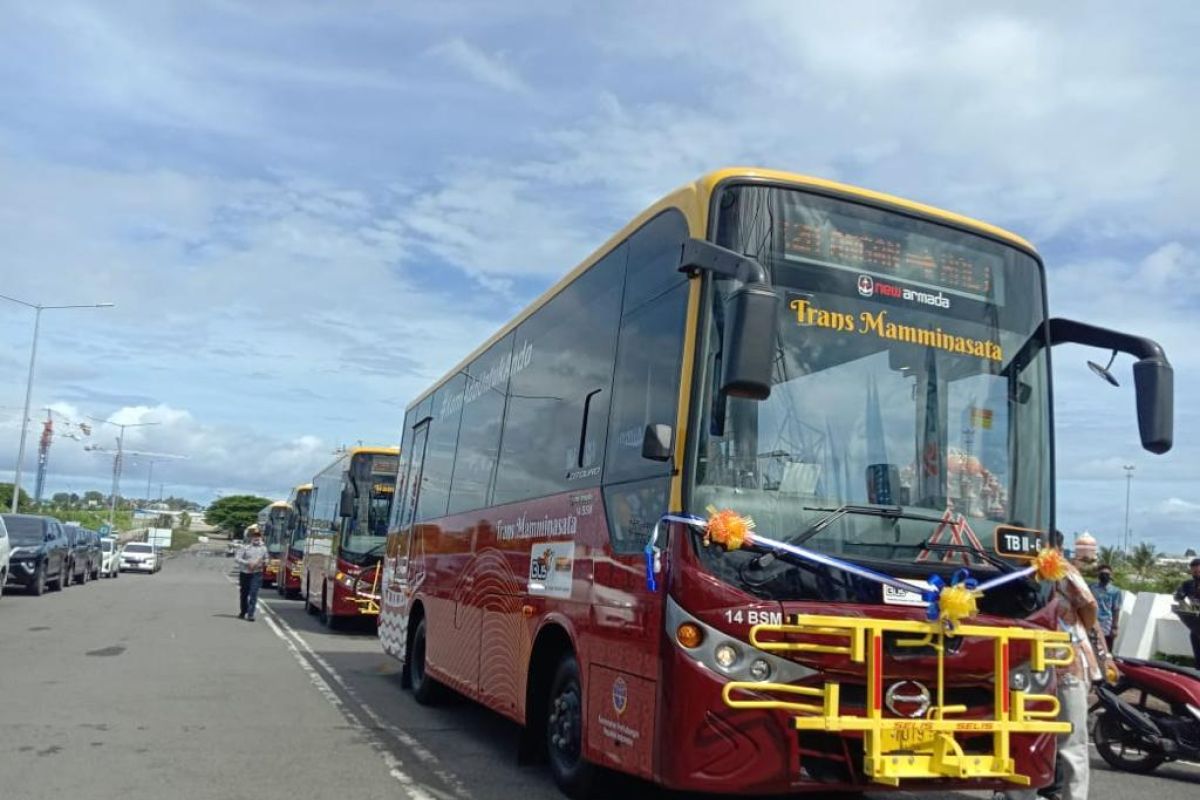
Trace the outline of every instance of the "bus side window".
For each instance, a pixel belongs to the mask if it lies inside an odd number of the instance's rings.
[[[604,474],[604,496],[612,546],[616,553],[640,552],[655,521],[666,511],[672,463],[649,460],[642,456],[643,431],[648,424],[664,424],[676,429],[683,343],[689,287],[686,279],[677,271],[679,247],[687,233],[686,224],[678,213],[665,213],[651,222],[631,239],[625,310],[620,329]],[[657,289],[657,295],[645,296]]]
[[[454,514],[487,506],[499,448],[501,429],[508,390],[508,378],[511,364],[513,335],[509,333],[471,363],[467,369],[457,453],[455,458],[448,513]]]

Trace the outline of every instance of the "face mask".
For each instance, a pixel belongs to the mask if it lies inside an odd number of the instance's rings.
[[[1111,581],[1112,577],[1111,575],[1103,573],[1099,575],[1099,583],[1103,586],[1108,585]]]

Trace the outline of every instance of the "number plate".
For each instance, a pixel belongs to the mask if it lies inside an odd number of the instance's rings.
[[[911,591],[904,591],[889,585],[883,585],[884,592],[883,597],[884,604],[920,607],[926,605],[921,592],[931,591],[932,587],[928,582],[912,580],[904,580],[915,588]]]

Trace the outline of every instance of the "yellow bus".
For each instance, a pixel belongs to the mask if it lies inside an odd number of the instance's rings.
[[[258,528],[270,556],[264,569],[263,586],[275,585],[279,581],[282,548],[289,518],[291,514],[291,507],[287,501],[274,501],[260,510],[257,519]]]

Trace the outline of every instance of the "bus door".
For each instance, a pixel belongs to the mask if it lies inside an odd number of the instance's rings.
[[[412,440],[408,444],[408,466],[404,473],[404,487],[397,487],[397,503],[403,504],[396,512],[396,532],[388,542],[388,559],[391,563],[391,569],[385,572],[385,589],[384,604],[394,622],[388,622],[395,630],[385,631],[380,627],[380,638],[385,638],[384,647],[398,657],[406,657],[409,609],[412,609],[413,597],[425,582],[425,545],[416,526],[416,507],[420,501],[422,473],[425,469],[425,445],[430,435],[430,416],[413,426]]]

